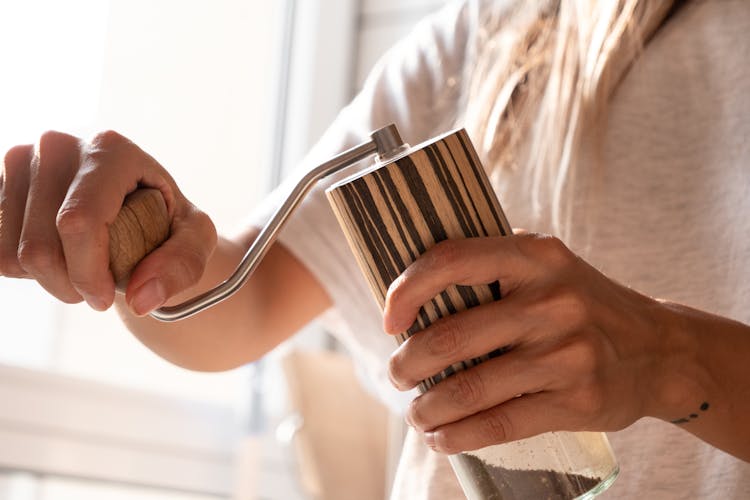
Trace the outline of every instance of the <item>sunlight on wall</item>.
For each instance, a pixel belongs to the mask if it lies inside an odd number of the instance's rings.
[[[0,2],[0,66],[5,71],[0,81],[0,152],[15,144],[33,142],[44,130],[55,129],[85,137],[104,129],[115,129],[128,136],[168,168],[190,199],[210,214],[220,228],[235,226],[268,190],[275,81],[274,60],[280,23],[279,3],[258,1],[140,0],[27,0],[16,2]],[[82,305],[64,307],[32,283],[0,278],[0,299],[3,306],[3,327],[0,333],[0,361],[164,393],[232,405],[241,400],[248,388],[245,374],[194,374],[169,364],[154,355],[125,331],[113,312],[96,313]]]
[[[0,2],[0,66],[4,71],[0,84],[0,151],[4,152],[13,145],[32,142],[44,131],[50,129],[64,130],[74,134],[83,134],[92,128],[96,115],[100,88],[108,3],[96,0],[74,0],[63,2],[52,0],[30,0],[22,2]],[[54,357],[56,330],[61,312],[56,302],[32,282],[13,282],[0,278],[0,301],[3,305],[3,331],[0,335],[0,360],[37,368],[51,366]]]
[[[3,77],[0,81],[0,150],[4,151],[13,144],[33,142],[43,130],[54,129],[83,133],[93,125],[98,104],[108,6],[108,2],[93,0],[70,0],[63,2],[51,0],[0,1],[0,65],[3,69]]]

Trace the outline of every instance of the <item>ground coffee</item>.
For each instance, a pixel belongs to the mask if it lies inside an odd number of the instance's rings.
[[[474,455],[463,453],[453,457],[454,467],[462,484],[472,484],[472,497],[481,498],[485,500],[568,500],[576,498],[592,489],[601,482],[601,478],[594,478],[581,475],[547,470],[536,470],[508,469],[486,463]]]

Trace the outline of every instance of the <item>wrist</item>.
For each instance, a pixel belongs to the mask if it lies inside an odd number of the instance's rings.
[[[657,337],[657,355],[654,361],[654,368],[645,410],[646,415],[677,423],[686,423],[698,416],[706,404],[710,405],[711,397],[715,387],[709,368],[705,362],[706,347],[704,338],[707,328],[705,314],[685,306],[665,301],[657,301],[656,311]]]

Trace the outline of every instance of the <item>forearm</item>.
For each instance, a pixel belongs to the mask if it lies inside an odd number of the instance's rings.
[[[139,317],[134,314],[127,303],[124,294],[117,294],[115,304],[118,312],[127,327],[139,340],[156,353],[171,362],[187,368],[202,370],[219,370],[241,364],[241,359],[249,355],[250,337],[245,330],[253,326],[238,320],[253,303],[250,299],[247,308],[239,306],[241,302],[245,302],[244,296],[251,292],[251,287],[245,287],[239,294],[213,308],[186,320],[170,323],[157,321],[149,316]],[[230,274],[242,255],[241,251],[235,243],[225,238],[220,238],[216,249],[213,254],[199,283],[168,301],[167,305],[173,305],[209,289]]]
[[[667,350],[662,367],[658,394],[659,406],[656,416],[680,426],[705,441],[746,461],[750,461],[750,427],[746,424],[750,411],[750,327],[741,323],[679,305],[664,303],[667,320],[666,340],[664,346]]]
[[[275,244],[245,286],[230,298],[188,319],[170,323],[160,322],[148,316],[140,318],[131,312],[123,296],[119,294],[116,303],[118,312],[129,329],[137,338],[158,355],[171,362],[189,369],[204,371],[216,371],[229,369],[257,359],[291,335],[328,305],[327,295],[313,292],[298,307],[290,308],[285,300],[301,299],[294,292],[283,294],[278,290],[284,283],[297,282],[300,290],[309,292],[316,283],[303,266],[280,245]],[[204,274],[198,284],[169,301],[167,305],[179,303],[213,287],[231,275],[254,238],[256,231],[251,231],[236,239],[220,238],[217,247],[208,263]]]
[[[215,286],[230,276],[259,231],[249,227],[235,238],[218,239],[213,221],[182,194],[171,175],[152,157],[122,135],[107,130],[88,141],[56,132],[45,133],[35,145],[17,146],[4,157],[0,182],[0,276],[34,279],[52,295],[66,303],[87,302],[92,308],[103,312],[114,303],[127,326],[150,349],[171,362],[195,370],[223,370],[257,359],[331,304],[327,294],[307,269],[279,244],[274,244],[247,284],[232,297],[193,318],[175,323],[161,323],[143,315],[161,305],[179,303]],[[169,222],[169,237],[133,268],[124,297],[117,294],[109,260],[110,231],[122,208],[123,199],[138,186],[156,189],[161,195]],[[159,198],[151,198],[158,205],[142,210],[127,209],[127,226],[144,228],[159,206]]]

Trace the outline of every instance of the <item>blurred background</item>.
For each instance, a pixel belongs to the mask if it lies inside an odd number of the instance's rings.
[[[168,499],[173,500],[352,498],[387,498],[403,432],[400,418],[392,416],[358,387],[346,352],[314,324],[261,362],[219,375],[194,373],[172,366],[153,355],[124,330],[113,313],[94,313],[84,306],[64,306],[49,298],[32,282],[0,279],[0,500]],[[65,0],[0,0],[0,150],[35,140],[43,130],[54,129],[85,136],[110,128],[125,134],[169,168],[188,197],[212,215],[218,226],[230,229],[300,160],[341,108],[355,94],[375,60],[422,17],[440,7],[446,0]]]

